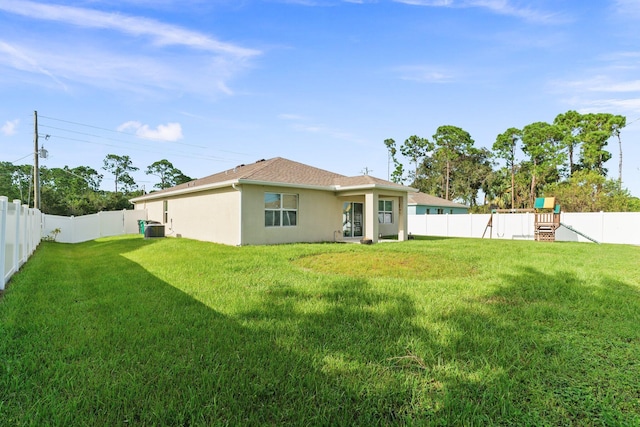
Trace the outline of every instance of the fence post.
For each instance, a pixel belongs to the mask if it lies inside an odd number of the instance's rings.
[[[14,244],[13,265],[13,269],[14,273],[17,272],[20,266],[19,259],[20,234],[20,211],[21,201],[16,199],[12,201],[15,206],[16,217],[15,222],[15,240]]]
[[[445,214],[446,226],[446,236],[449,237],[450,237],[449,228],[449,214],[447,213]]]
[[[0,290],[4,290],[6,281],[5,278],[6,273],[5,269],[6,257],[6,240],[7,226],[8,204],[8,198],[5,196],[0,196]]]
[[[70,218],[69,216],[69,221],[68,221],[70,225],[69,227],[71,230],[70,237],[71,235],[70,242],[71,243],[78,243],[75,239],[76,232],[75,227],[75,217],[73,214]]]
[[[33,244],[35,231],[34,232],[35,218],[35,212],[30,209],[26,206],[27,221],[28,225],[27,242],[26,240],[27,245],[25,253],[27,259],[33,254],[34,248]]]
[[[29,222],[29,210],[28,205],[21,205],[20,212],[23,218],[22,219],[23,227],[22,240],[21,265],[25,263],[29,256],[28,249],[29,251],[30,220]]]

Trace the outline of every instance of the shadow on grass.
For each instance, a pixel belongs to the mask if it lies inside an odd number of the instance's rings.
[[[0,311],[0,367],[0,418],[10,425],[284,425],[376,425],[396,416],[388,406],[385,390],[373,394],[379,401],[367,402],[367,393],[357,390],[364,378],[341,380],[339,373],[324,371],[322,346],[329,348],[331,357],[344,350],[344,363],[358,363],[357,375],[364,375],[371,356],[345,343],[362,328],[372,339],[365,350],[376,353],[375,337],[385,325],[397,324],[396,315],[411,316],[412,308],[409,300],[398,298],[392,303],[395,311],[366,315],[362,311],[385,301],[390,296],[363,291],[364,283],[346,282],[320,297],[333,302],[336,308],[328,314],[334,326],[326,330],[322,314],[298,319],[290,312],[299,297],[293,289],[279,290],[267,296],[264,308],[238,320],[222,314],[154,276],[122,255],[156,242],[140,240],[91,242],[75,247],[47,243],[18,276]],[[42,275],[55,258],[60,274]],[[262,326],[259,317],[276,326]],[[402,402],[406,396],[397,396],[394,401]]]
[[[597,283],[586,283],[571,272],[546,273],[532,268],[524,268],[521,273],[505,277],[507,285],[487,296],[468,302],[467,306],[442,316],[441,320],[456,332],[456,337],[444,351],[448,353],[445,359],[454,360],[464,370],[445,374],[443,378],[448,390],[444,400],[444,407],[450,418],[456,414],[475,410],[481,414],[476,420],[483,423],[530,425],[640,425],[640,397],[636,382],[640,375],[640,332],[637,326],[640,316],[640,293],[638,288],[605,276]]]
[[[585,284],[570,272],[548,274],[529,268],[504,278],[506,284],[491,294],[425,313],[421,300],[399,288],[382,288],[365,279],[332,277],[302,289],[293,280],[268,287],[259,300],[234,318],[216,311],[147,272],[144,268],[120,255],[156,242],[141,240],[91,242],[82,247],[82,258],[63,258],[65,250],[51,244],[44,247],[51,254],[37,254],[20,274],[0,307],[0,367],[0,418],[10,424],[107,425],[406,425],[581,425],[604,424],[632,425],[639,421],[640,403],[636,382],[640,374],[640,334],[637,329],[640,307],[637,288],[605,276],[600,283]],[[64,259],[66,280],[54,277],[50,283],[42,275],[41,255]]]
[[[315,402],[323,408],[332,408],[327,420],[339,420],[348,424],[510,425],[637,425],[640,421],[640,401],[637,386],[640,370],[640,333],[637,326],[640,315],[640,301],[638,289],[620,281],[603,277],[599,283],[586,283],[570,272],[547,273],[526,267],[521,273],[505,277],[507,284],[491,294],[451,307],[439,307],[426,326],[420,326],[422,317],[416,300],[405,295],[401,290],[382,292],[363,279],[338,279],[316,294],[287,287],[265,295],[261,305],[246,313],[245,321],[262,327],[262,333],[272,336],[283,335],[277,340],[279,351],[294,354],[325,375],[315,389],[323,391]],[[335,409],[335,405],[344,405],[350,416]],[[321,309],[313,310],[316,301],[325,301]]]

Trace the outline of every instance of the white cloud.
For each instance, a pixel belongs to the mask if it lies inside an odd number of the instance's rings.
[[[358,144],[363,144],[367,142],[356,135],[342,130],[329,127],[320,124],[314,123],[304,116],[296,114],[285,113],[277,115],[279,119],[289,122],[289,127],[295,131],[323,135],[336,139],[350,142]]]
[[[135,36],[147,36],[156,44],[161,46],[178,45],[212,52],[229,54],[240,57],[245,57],[257,55],[258,51],[219,41],[205,34],[144,17],[138,17],[68,6],[43,4],[29,1],[13,0],[4,0],[0,5],[0,10],[35,19],[59,22],[87,28],[102,29],[108,29]]]
[[[37,57],[22,49],[13,45],[6,43],[0,40],[0,55],[0,65],[3,62],[13,68],[24,71],[45,75],[65,90],[67,90],[67,86],[51,71],[40,64],[40,62],[35,59]]]
[[[444,7],[453,6],[454,3],[453,0],[393,0],[396,2],[411,5],[421,6]]]
[[[640,2],[637,0],[615,0],[614,5],[616,12],[621,15],[627,17],[633,17],[637,18],[640,17]]]
[[[627,99],[613,98],[607,98],[603,99],[594,99],[592,100],[576,99],[572,102],[578,107],[579,112],[584,113],[592,113],[609,112],[617,114],[630,115],[637,116],[640,112],[640,98],[631,98]],[[629,120],[632,117],[628,117]]]
[[[614,92],[640,92],[640,80],[631,80],[633,81],[617,82],[607,82],[600,86],[595,86],[589,89],[593,91]]]
[[[640,51],[612,51],[598,57],[599,64],[590,69],[581,70],[578,74],[562,79],[552,81],[549,86],[552,92],[561,95],[567,105],[571,108],[583,112],[608,112],[625,115],[629,118],[640,114],[640,80],[638,76],[640,72]]]
[[[640,112],[640,80],[619,80],[610,75],[597,75],[582,80],[558,81],[551,83],[555,91],[564,94],[564,101],[570,108],[575,109],[583,113],[592,112],[608,112],[619,114],[637,116]]]
[[[468,8],[475,7],[487,9],[492,12],[498,14],[517,17],[531,22],[544,23],[551,23],[555,24],[564,23],[568,20],[565,16],[555,13],[546,12],[528,7],[518,6],[511,1],[507,0],[393,0],[394,2],[417,6],[438,7],[463,8]]]
[[[165,125],[158,125],[156,129],[151,129],[148,125],[144,125],[136,121],[128,121],[119,126],[117,130],[121,132],[134,131],[136,136],[141,138],[158,140],[174,142],[182,139],[183,137],[181,125],[178,123],[169,123]]]
[[[16,133],[16,129],[19,123],[19,119],[15,119],[15,120],[6,121],[5,123],[0,129],[4,135],[9,136],[13,135]]]
[[[193,93],[203,96],[219,94],[234,94],[228,83],[251,65],[250,59],[262,52],[233,44],[219,41],[207,34],[152,19],[66,6],[54,5],[17,0],[3,0],[0,4],[0,10],[32,19],[54,22],[62,25],[52,33],[42,32],[36,39],[17,35],[14,40],[9,40],[10,35],[6,34],[4,40],[0,39],[0,67],[20,72],[19,79],[33,84],[33,77],[46,76],[47,80],[66,91],[79,84],[107,90],[120,90],[147,93],[151,91],[164,95],[169,91]],[[8,73],[0,71],[0,79],[8,79]],[[38,84],[52,86],[45,80],[39,79]]]
[[[609,75],[599,75],[581,80],[576,80],[556,83],[559,86],[565,86],[583,92],[600,92],[617,93],[640,92],[640,80],[622,80],[619,78],[614,78]]]

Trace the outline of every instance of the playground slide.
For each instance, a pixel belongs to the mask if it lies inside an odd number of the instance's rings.
[[[573,228],[572,226],[560,222],[560,226],[564,227],[587,239],[597,244],[601,244],[598,241]]]

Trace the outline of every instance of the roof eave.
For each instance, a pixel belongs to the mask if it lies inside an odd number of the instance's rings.
[[[377,184],[362,184],[360,185],[344,186],[338,185],[334,186],[335,191],[341,191],[368,190],[378,189],[404,192],[413,193],[420,191],[411,187],[400,187],[392,186]]]
[[[302,184],[280,182],[256,180],[244,179],[242,178],[204,185],[200,185],[162,192],[152,193],[146,195],[133,198],[128,201],[135,203],[198,192],[227,187],[237,184],[260,185],[292,188],[309,189],[323,191],[334,191],[338,192],[360,190],[358,191],[378,189],[396,191],[417,192],[419,191],[411,187],[404,187],[400,188],[392,186],[388,186],[377,184],[371,184],[347,186],[335,185],[324,185]]]
[[[156,192],[141,196],[136,197],[129,200],[132,203],[140,202],[149,200],[160,199],[169,196],[173,196],[186,194],[220,188],[229,187],[239,182],[239,179],[235,179],[222,182],[200,185],[162,192]]]
[[[366,184],[349,186],[333,185],[324,185],[302,184],[254,180],[240,179],[237,184],[245,184],[297,188],[310,189],[326,191],[334,191],[338,192],[358,190],[367,190],[380,189],[397,191],[418,192],[419,190],[409,187],[402,187],[388,186],[377,184]]]

